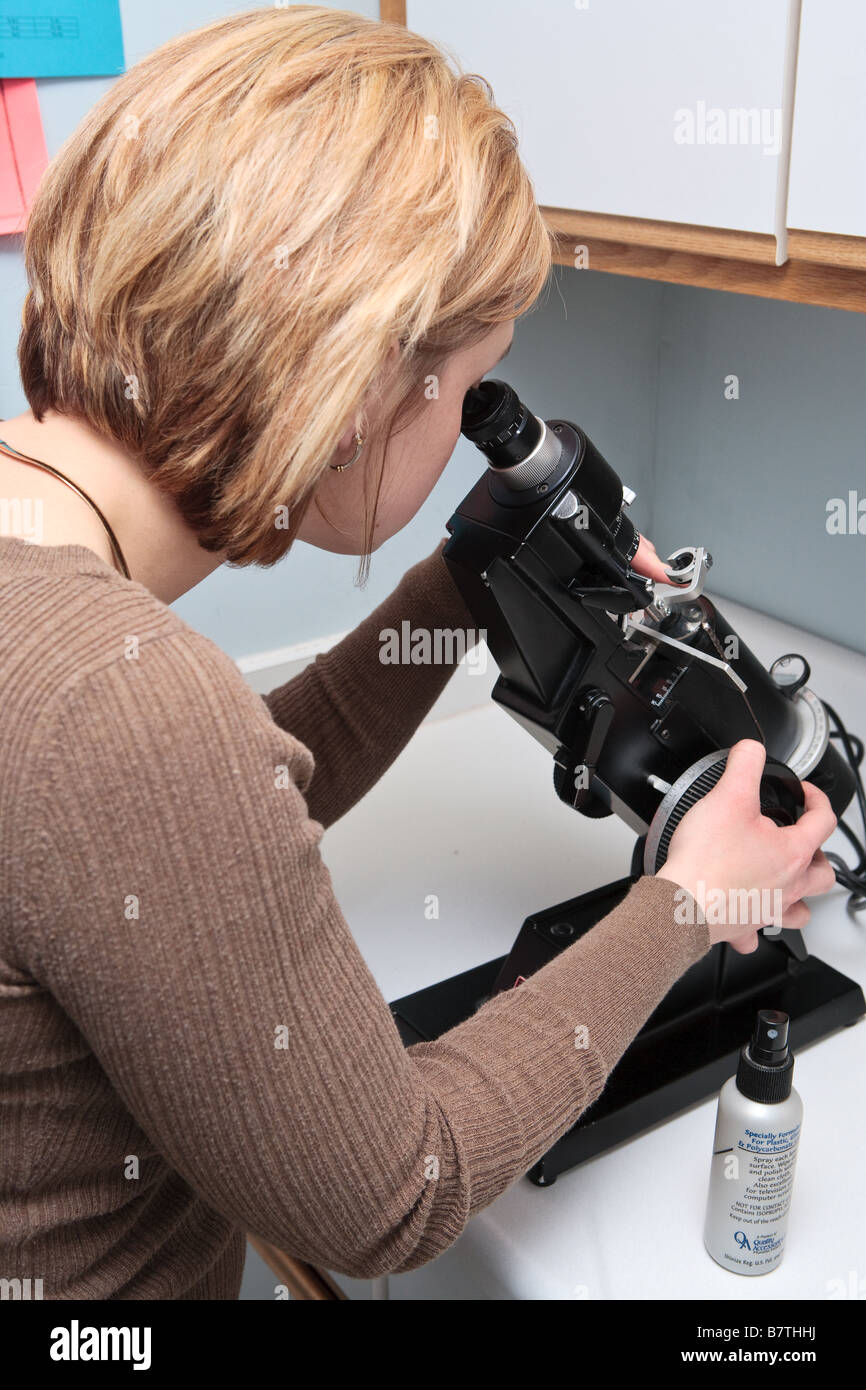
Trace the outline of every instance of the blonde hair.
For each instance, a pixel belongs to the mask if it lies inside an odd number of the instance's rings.
[[[27,224],[24,252],[28,282],[18,351],[23,388],[37,420],[49,409],[80,417],[135,456],[154,485],[170,496],[206,551],[225,551],[231,565],[273,565],[287,550],[345,429],[355,423],[380,452],[374,494],[365,498],[365,533],[369,547],[388,434],[424,400],[424,380],[438,363],[532,306],[549,276],[552,243],[517,151],[516,131],[482,76],[452,71],[442,50],[404,27],[317,5],[248,10],[169,41],[122,75],[80,124],[45,171]],[[371,441],[364,412],[395,339],[401,344],[390,381],[398,406]]]

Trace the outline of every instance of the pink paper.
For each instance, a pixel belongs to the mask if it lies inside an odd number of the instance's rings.
[[[48,158],[37,95],[36,82],[33,78],[0,79],[0,236],[23,232],[36,189],[48,162]]]

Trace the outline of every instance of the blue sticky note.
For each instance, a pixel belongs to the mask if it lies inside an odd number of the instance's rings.
[[[0,18],[0,78],[25,78],[118,75],[125,71],[119,0],[4,0]]]

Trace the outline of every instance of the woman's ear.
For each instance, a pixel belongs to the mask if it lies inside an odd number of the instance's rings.
[[[336,452],[341,455],[345,453],[351,454],[354,447],[355,427],[351,424],[341,437],[338,443]]]
[[[390,375],[396,365],[402,350],[401,340],[395,337],[392,341],[387,353],[383,366],[379,374],[378,380],[380,384],[379,389],[384,389],[389,383]],[[356,426],[353,422],[347,426],[337,445],[337,453],[342,454],[351,454],[355,447],[355,434]],[[375,384],[371,395],[376,396],[376,388]]]

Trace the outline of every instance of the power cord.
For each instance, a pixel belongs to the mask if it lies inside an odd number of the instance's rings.
[[[850,913],[866,911],[866,849],[849,825],[840,819],[838,825],[857,853],[858,861],[852,869],[838,854],[825,851],[827,859],[834,865],[837,882],[849,890],[847,909]],[[830,731],[829,737],[839,739],[853,773],[855,784],[855,793],[866,833],[866,796],[859,768],[864,758],[864,743],[859,737],[848,732],[836,711],[823,699],[822,704],[836,727]]]

